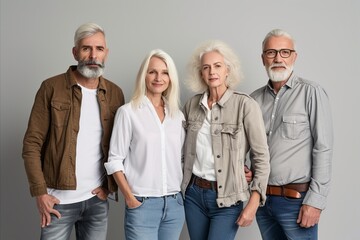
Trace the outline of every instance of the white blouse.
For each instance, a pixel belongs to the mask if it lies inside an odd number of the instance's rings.
[[[185,134],[182,124],[184,117],[181,111],[174,117],[170,117],[167,113],[167,105],[165,101],[165,117],[162,124],[157,114],[154,107],[148,98],[144,97],[140,107],[136,109],[129,102],[118,109],[115,118],[110,145],[108,162],[105,164],[106,172],[110,175],[118,171],[122,171],[126,177],[133,194],[136,196],[151,197],[158,197],[179,192],[182,179],[182,161],[181,163],[182,150]]]

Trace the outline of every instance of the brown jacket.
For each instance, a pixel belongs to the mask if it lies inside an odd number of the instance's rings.
[[[29,120],[23,143],[23,158],[32,196],[38,196],[47,193],[47,187],[63,190],[72,190],[76,189],[76,182],[75,169],[77,136],[79,129],[79,123],[81,103],[82,96],[81,89],[77,84],[73,71],[75,71],[76,66],[70,66],[67,72],[43,81],[36,95],[34,103]],[[101,122],[103,129],[103,134],[101,143],[101,147],[103,154],[103,163],[107,161],[108,156],[109,144],[115,114],[117,109],[124,104],[124,96],[122,91],[117,85],[102,77],[100,79],[97,96],[100,108]],[[117,191],[117,186],[114,180],[110,175],[102,185],[111,192]]]

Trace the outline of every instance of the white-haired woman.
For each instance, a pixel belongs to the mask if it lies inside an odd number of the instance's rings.
[[[187,82],[191,90],[199,93],[190,99],[184,107],[186,138],[184,145],[184,176],[181,188],[186,197],[184,201],[187,225],[191,239],[234,239],[239,226],[248,226],[253,222],[257,208],[265,202],[267,182],[269,174],[269,155],[264,125],[261,112],[257,103],[249,95],[234,91],[236,85],[242,78],[240,63],[235,53],[223,41],[213,40],[204,43],[195,51],[189,64],[190,70],[190,76]],[[253,181],[249,187],[245,173],[245,162],[248,151],[250,151],[253,174]],[[243,208],[243,201],[248,201],[247,205]]]
[[[157,49],[150,52],[144,59],[137,76],[134,94],[131,101],[118,109],[116,116],[110,144],[109,159],[105,166],[108,174],[113,175],[124,197],[126,206],[125,213],[125,233],[126,239],[161,239],[166,240],[179,239],[180,234],[185,220],[182,196],[180,192],[180,186],[182,178],[181,151],[185,134],[182,124],[184,118],[179,106],[179,86],[178,77],[175,65],[171,57],[162,50]]]

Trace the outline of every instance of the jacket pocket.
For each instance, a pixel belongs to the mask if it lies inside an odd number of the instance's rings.
[[[237,125],[224,125],[221,131],[221,135],[223,146],[224,148],[232,150],[236,150],[240,148],[240,139],[239,135],[241,131],[241,127],[240,127]]]
[[[309,121],[307,116],[305,115],[284,115],[282,119],[282,137],[286,139],[290,139],[293,140],[307,137],[310,135],[309,126]]]
[[[70,111],[71,107],[69,103],[60,102],[56,101],[52,101],[51,104],[51,110],[52,124],[56,126],[57,127],[62,127],[67,125],[69,120]]]

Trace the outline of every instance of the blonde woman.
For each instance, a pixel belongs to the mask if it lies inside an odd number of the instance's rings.
[[[180,190],[180,186],[182,178],[181,151],[184,139],[184,130],[182,126],[183,115],[179,108],[179,85],[177,73],[173,60],[168,54],[158,49],[150,52],[145,58],[140,68],[136,81],[135,92],[131,101],[117,110],[110,146],[109,161],[105,165],[108,174],[113,175],[124,197],[126,206],[125,215],[125,233],[126,239],[161,239],[166,240],[179,239],[185,218],[184,215],[183,200]]]

